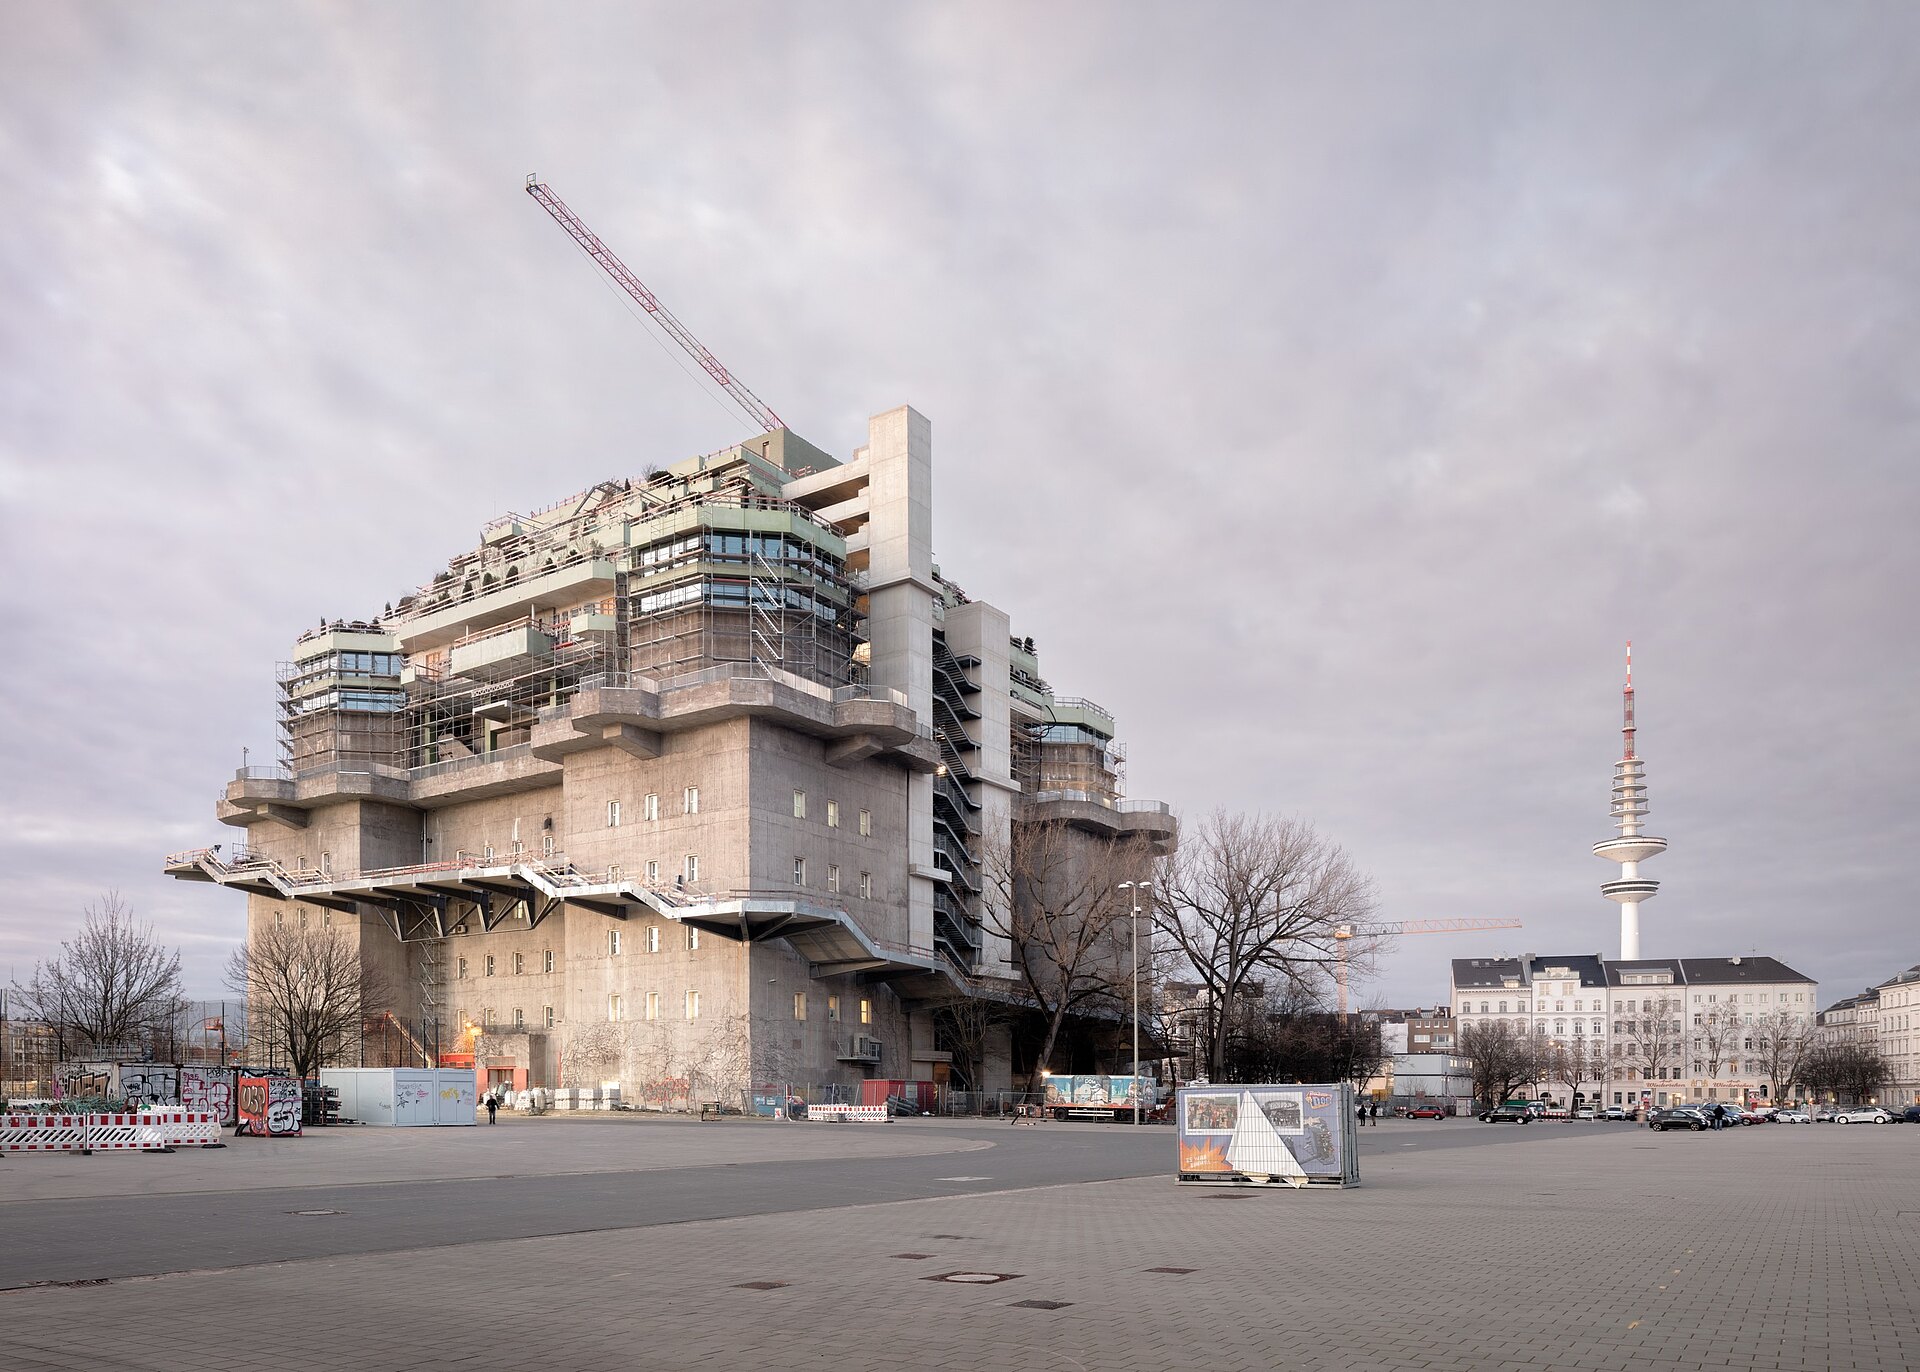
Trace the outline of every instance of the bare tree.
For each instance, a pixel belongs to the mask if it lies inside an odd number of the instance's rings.
[[[1723,1003],[1715,1005],[1703,1013],[1692,1034],[1692,1049],[1696,1066],[1701,1068],[1709,1081],[1716,1081],[1722,1066],[1736,1050],[1741,1036],[1740,1012],[1733,1004]]]
[[[1013,1019],[1012,1006],[986,996],[971,996],[933,1007],[932,1015],[937,1044],[952,1053],[952,1072],[963,1090],[982,1090],[984,1067],[993,1036]]]
[[[1572,1108],[1573,1098],[1586,1078],[1586,1064],[1583,1044],[1570,1044],[1549,1039],[1542,1034],[1536,1036],[1540,1041],[1536,1043],[1536,1062],[1542,1078],[1567,1088],[1567,1107]]]
[[[1474,1096],[1483,1108],[1491,1109],[1510,1097],[1517,1088],[1533,1080],[1535,1071],[1530,1036],[1514,1030],[1506,1020],[1463,1022],[1457,1034],[1456,1053],[1468,1061],[1472,1075]]]
[[[1377,944],[1365,934],[1343,939],[1375,912],[1371,883],[1341,850],[1300,819],[1213,812],[1161,865],[1155,893],[1158,930],[1186,959],[1214,1006],[1233,1007],[1249,982],[1272,976],[1312,986],[1334,974],[1344,941],[1350,966],[1364,971]],[[1208,1055],[1209,1076],[1221,1080],[1227,1057],[1230,1014],[1213,1015]]]
[[[14,996],[27,1015],[52,1027],[70,1054],[93,1056],[141,1045],[169,1027],[182,1000],[179,953],[154,941],[151,924],[140,924],[117,892],[111,892],[84,908],[79,932],[63,942],[60,956],[36,964],[25,985],[14,985]]]
[[[1616,1059],[1624,1048],[1625,1065],[1640,1070],[1645,1080],[1666,1080],[1668,1068],[1674,1069],[1674,1078],[1678,1079],[1678,1069],[1685,1063],[1687,1043],[1680,1020],[1681,1003],[1677,996],[1645,999],[1639,1018],[1624,1021],[1622,1027],[1627,1040],[1624,1045],[1616,1044]]]
[[[1046,1025],[1030,1088],[1038,1091],[1068,1017],[1103,1010],[1117,1012],[1125,1004],[1130,966],[1126,958],[1126,936],[1131,906],[1116,888],[1119,881],[1144,876],[1145,862],[1130,845],[1093,837],[1057,820],[1014,825],[1010,838],[986,844],[982,866],[999,899],[988,902],[987,925],[1011,941],[1013,959],[1023,986]]]
[[[1834,1042],[1814,1045],[1807,1053],[1802,1071],[1806,1084],[1818,1092],[1825,1092],[1836,1098],[1845,1097],[1858,1104],[1865,1104],[1874,1098],[1889,1076],[1888,1064],[1875,1045],[1857,1042]]]
[[[1604,1039],[1600,1037],[1575,1036],[1568,1051],[1570,1062],[1576,1070],[1579,1078],[1573,1089],[1578,1092],[1580,1082],[1591,1082],[1596,1088],[1594,1099],[1597,1104],[1608,1079],[1611,1066]]]
[[[1804,1016],[1781,1008],[1756,1017],[1753,1027],[1752,1061],[1764,1075],[1771,1099],[1777,1102],[1792,1099],[1795,1086],[1801,1083],[1803,1064],[1812,1045],[1811,1030]]]
[[[355,944],[339,930],[264,923],[255,928],[246,944],[232,952],[227,968],[228,985],[247,999],[251,1040],[285,1056],[294,1074],[303,1078],[347,1050],[361,1035],[366,1017],[384,1006],[390,989],[377,969],[364,965]]]

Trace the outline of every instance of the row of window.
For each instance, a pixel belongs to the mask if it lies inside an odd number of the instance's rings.
[[[809,994],[805,991],[793,993],[793,1017],[797,1022],[809,1019]],[[840,995],[829,993],[826,997],[826,1017],[828,1021],[838,1021],[841,1017],[841,1006]],[[872,1023],[872,1008],[870,999],[860,998],[858,1002],[858,1022],[864,1026]]]
[[[650,1021],[660,1019],[663,1001],[660,991],[645,992],[642,1003],[643,1018]],[[686,1020],[699,1019],[701,1012],[701,992],[689,989],[683,995],[683,1015]],[[619,992],[608,995],[608,1018],[612,1023],[627,1019],[626,1000]],[[808,1018],[809,998],[807,992],[796,992],[793,999],[794,1020],[803,1021]],[[829,1021],[838,1021],[841,1017],[840,996],[830,993],[826,998],[826,1016]],[[858,1023],[867,1025],[872,1023],[872,1004],[870,999],[860,998],[858,1002]],[[549,1008],[549,1026],[553,1022]],[[516,1024],[520,1013],[515,1010]]]
[[[519,1029],[526,1027],[523,1009],[516,1007],[511,1010],[511,1023],[514,1028]],[[491,1030],[496,1024],[494,1011],[490,1008],[482,1011],[481,1028]],[[544,1027],[550,1029],[554,1027],[556,1019],[553,1007],[545,1005],[542,1009]]]
[[[526,954],[515,952],[510,955],[510,966],[512,975],[524,975],[527,969]],[[544,950],[540,955],[539,972],[549,974],[555,972],[555,956],[552,950]],[[483,975],[489,977],[496,975],[496,955],[489,953],[482,959]],[[467,957],[457,958],[456,977],[463,979],[469,976]]]
[[[1769,1004],[1767,992],[1747,992],[1743,1003],[1735,993],[1728,993],[1727,1004]],[[1777,992],[1777,1004],[1804,1003],[1806,992],[1791,993]],[[1499,1000],[1497,1012],[1489,1009],[1490,1002],[1482,999],[1479,1003],[1479,1014],[1508,1013],[1508,1000]],[[1635,1013],[1638,1001],[1630,999],[1623,1002],[1616,1000],[1614,1006],[1615,1012]],[[1523,998],[1512,1003],[1514,1010],[1525,1013],[1531,1003]],[[1564,1000],[1554,1000],[1553,1013],[1564,1013],[1569,1009]],[[1471,1000],[1462,999],[1460,1014],[1474,1013]],[[1705,1004],[1718,1004],[1718,993],[1705,993]],[[1605,1011],[1605,1001],[1596,997],[1591,1008],[1596,1011]],[[1577,1014],[1586,1008],[1582,1001],[1575,999],[1570,1008]],[[1546,1013],[1546,1003],[1543,999],[1537,1006],[1537,1012]],[[1693,1004],[1702,1004],[1702,993],[1694,993]],[[1655,1001],[1647,1000],[1647,1009],[1655,1009]]]
[[[649,793],[642,798],[641,817],[644,822],[657,822],[661,816],[660,796],[656,793]],[[700,795],[698,786],[689,786],[683,789],[683,815],[698,815],[700,808]],[[622,800],[608,800],[606,815],[606,827],[619,827],[623,821],[624,812]]]

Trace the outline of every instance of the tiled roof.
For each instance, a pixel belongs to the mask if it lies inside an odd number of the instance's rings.
[[[1682,959],[1688,984],[1714,985],[1718,984],[1798,982],[1812,983],[1813,979],[1797,972],[1774,958],[1754,954],[1728,958],[1699,959],[1695,958]]]

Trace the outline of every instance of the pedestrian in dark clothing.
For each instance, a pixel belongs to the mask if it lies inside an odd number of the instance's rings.
[[[496,1123],[496,1114],[499,1103],[497,1092],[489,1092],[484,1100],[490,1125]]]
[[[1357,1127],[1364,1127],[1367,1122],[1367,1108],[1364,1101],[1358,1101],[1356,1104],[1356,1111]]]

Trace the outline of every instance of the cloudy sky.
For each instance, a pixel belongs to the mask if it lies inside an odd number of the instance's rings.
[[[99,892],[116,887],[185,950],[191,989],[216,995],[241,899],[158,875],[164,852],[237,837],[212,812],[243,747],[274,753],[273,665],[320,616],[370,616],[474,540],[484,519],[745,436],[520,190],[537,170],[797,432],[844,456],[873,412],[910,402],[933,420],[942,568],[1037,639],[1054,685],[1112,707],[1131,746],[1130,790],[1197,816],[1215,805],[1306,815],[1375,875],[1387,918],[1518,917],[1523,931],[1403,939],[1368,996],[1401,1005],[1437,999],[1452,955],[1616,949],[1616,909],[1598,897],[1624,640],[1632,638],[1663,892],[1643,913],[1648,954],[1773,953],[1819,979],[1828,1000],[1920,960],[1909,869],[1920,846],[1916,708],[1920,401],[1920,19],[1904,5],[645,6],[0,4],[0,703],[13,730],[0,771],[0,970],[24,976]]]

